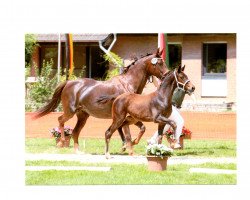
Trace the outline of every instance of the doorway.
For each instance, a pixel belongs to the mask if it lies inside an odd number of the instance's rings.
[[[87,48],[86,46],[87,62],[87,74],[86,74],[88,78],[92,78],[98,80],[102,79],[105,73],[106,69],[106,65],[104,59],[102,55],[102,53],[101,49],[97,46],[88,46]]]

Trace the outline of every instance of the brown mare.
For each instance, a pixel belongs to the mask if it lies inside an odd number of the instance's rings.
[[[192,93],[195,89],[194,85],[190,82],[187,76],[183,71],[184,71],[185,66],[179,67],[173,71],[169,71],[165,76],[159,88],[154,92],[147,95],[142,95],[129,93],[125,93],[117,97],[113,103],[112,109],[112,113],[113,123],[105,133],[106,149],[105,154],[107,159],[110,157],[109,150],[109,145],[110,139],[112,135],[118,128],[122,126],[123,128],[129,153],[131,156],[133,153],[131,138],[128,126],[135,123],[139,121],[153,122],[158,123],[158,134],[159,132],[158,142],[161,143],[163,130],[164,126],[168,124],[175,130],[176,126],[174,121],[168,119],[172,111],[172,105],[171,101],[173,93],[176,87],[181,85],[183,90]],[[137,139],[138,143],[142,135]]]
[[[145,85],[150,76],[153,75],[161,79],[167,72],[167,67],[161,58],[162,51],[158,49],[156,53],[145,56],[133,62],[123,74],[114,77],[107,81],[97,81],[93,79],[85,78],[73,81],[67,81],[59,85],[56,89],[51,100],[43,107],[38,110],[34,116],[35,119],[43,116],[55,110],[62,100],[62,104],[64,113],[58,119],[61,132],[61,144],[62,146],[65,140],[64,131],[64,123],[74,116],[75,113],[77,116],[77,123],[73,130],[74,148],[76,153],[80,153],[79,148],[78,140],[81,129],[83,128],[89,116],[106,119],[112,118],[111,112],[112,104],[115,98],[121,94],[127,92],[141,94]],[[134,124],[139,127],[141,132],[146,131],[141,121]],[[121,127],[118,127],[119,134],[124,137]]]

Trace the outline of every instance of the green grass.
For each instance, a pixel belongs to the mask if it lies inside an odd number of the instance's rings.
[[[175,151],[173,155],[179,156],[183,156],[187,155],[192,156],[218,157],[236,157],[236,141],[222,141],[200,140],[184,140],[184,150]],[[27,138],[25,142],[26,149],[26,153],[53,153],[51,154],[60,153],[60,154],[67,153],[74,153],[73,148],[73,139],[71,142],[70,148],[55,148],[55,142],[53,138]],[[95,154],[104,154],[105,143],[104,139],[85,139],[85,149],[83,139],[80,139],[79,143],[80,145],[80,149],[86,153]],[[114,155],[117,154],[121,154],[121,140],[113,138],[110,143],[110,153]],[[134,146],[134,150],[136,154],[145,155],[146,140],[142,139],[138,145]],[[164,139],[164,144],[167,144],[165,140]],[[127,154],[126,152],[123,154]]]
[[[155,184],[159,185],[164,184],[236,184],[237,180],[236,175],[218,174],[217,175],[201,173],[189,173],[189,169],[192,167],[199,167],[223,169],[236,169],[236,164],[217,164],[209,163],[197,165],[189,165],[183,164],[173,165],[169,165],[166,171],[160,172],[151,172],[147,170],[147,166],[143,164],[136,165],[126,164],[84,164],[79,162],[59,161],[26,161],[27,166],[41,165],[44,166],[111,166],[111,171],[106,172],[84,171],[58,171],[54,170],[38,171],[26,171],[26,185],[96,185],[100,184],[105,185],[119,184],[120,185],[131,185],[138,184],[142,185]]]
[[[198,167],[222,169],[236,169],[236,164],[219,164],[209,163],[197,165],[178,164],[174,165],[169,165],[167,171],[159,172],[151,172],[147,170],[147,165],[141,164],[112,164],[98,163],[88,164],[75,161],[74,162],[66,161],[26,161],[26,166],[109,166],[113,169],[107,172],[85,171],[81,171],[77,170],[73,171],[58,171],[54,170],[36,171],[26,171],[26,185],[99,185],[97,184],[106,185],[119,184],[123,185],[146,184],[158,184],[156,185],[166,184],[237,184],[237,179],[235,174],[221,174],[189,173],[189,169],[192,167]],[[185,146],[184,150],[178,150],[174,151],[174,156],[183,156],[214,157],[236,157],[236,141],[185,140]],[[70,148],[56,148],[54,139],[27,138],[25,142],[26,149],[26,153],[49,153],[53,154],[57,153],[61,154],[74,153],[73,148],[73,141],[71,141]],[[80,139],[80,149],[86,153],[95,154],[104,154],[104,149],[105,143],[104,139],[85,139],[85,149],[83,139]],[[121,154],[121,143],[120,139],[111,139],[110,150],[111,154]],[[140,144],[134,147],[135,154],[145,155],[146,140],[141,140]],[[167,144],[165,140],[163,144]]]

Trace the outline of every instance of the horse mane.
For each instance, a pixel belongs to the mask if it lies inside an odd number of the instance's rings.
[[[152,53],[148,53],[145,55],[141,55],[140,59],[139,57],[139,60],[137,56],[133,56],[133,58],[132,56],[133,62],[128,65],[129,66],[123,67],[123,71],[122,74],[128,73],[127,72],[131,66],[135,65],[136,62],[141,59],[148,56],[153,55]]]
[[[162,84],[165,83],[165,78],[166,80],[168,76],[169,77],[174,71],[175,70],[171,70],[169,71],[164,75],[163,80],[162,80],[160,85],[159,88],[162,87]]]

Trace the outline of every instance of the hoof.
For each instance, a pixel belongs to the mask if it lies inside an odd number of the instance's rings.
[[[176,149],[181,149],[182,148],[180,144],[176,143],[171,143],[170,147],[173,149],[178,150]]]
[[[63,148],[64,146],[63,142],[61,141],[60,141],[55,145],[59,148]]]
[[[78,155],[84,155],[85,153],[81,151],[75,151],[75,154]]]
[[[106,159],[110,159],[111,158],[110,153],[105,153],[105,155]]]
[[[138,143],[137,139],[134,139],[132,142],[132,146],[137,145],[139,142]]]
[[[122,147],[121,151],[124,152],[126,151],[126,145],[125,143]]]
[[[76,155],[82,155],[86,153],[80,151],[79,149],[75,149],[74,151]]]

